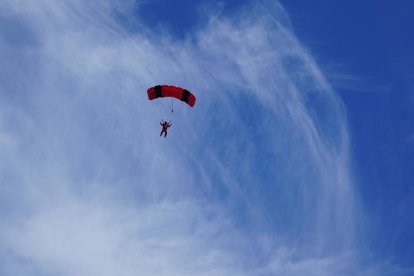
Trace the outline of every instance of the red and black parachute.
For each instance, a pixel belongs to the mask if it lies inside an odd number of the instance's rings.
[[[169,85],[157,85],[153,87],[152,87],[147,90],[148,98],[149,100],[153,100],[162,97],[172,97],[180,100],[188,104],[188,105],[192,107],[194,106],[196,101],[196,96],[195,98],[194,94],[187,90],[186,89],[175,86]]]

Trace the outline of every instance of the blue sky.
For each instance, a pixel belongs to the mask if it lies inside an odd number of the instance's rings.
[[[412,182],[414,178],[414,146],[413,142],[414,118],[413,100],[414,92],[414,57],[413,53],[414,41],[411,31],[414,21],[411,15],[414,10],[413,1],[348,1],[344,2],[320,1],[309,3],[305,1],[286,1],[286,8],[290,13],[296,33],[317,57],[328,73],[333,69],[331,82],[337,89],[347,107],[350,130],[351,130],[355,169],[359,176],[358,187],[364,205],[369,216],[368,223],[372,233],[370,244],[376,253],[410,266],[414,255],[413,238],[411,233],[414,226],[411,213],[414,207]],[[350,74],[343,79],[334,74]]]
[[[0,198],[0,275],[183,275],[412,275],[413,237],[413,169],[413,39],[408,35],[413,4],[375,1],[336,3],[329,1],[187,1],[156,0],[152,1],[40,1],[25,3],[7,0],[0,3],[0,57],[2,61],[0,72],[0,176],[2,191]],[[172,115],[169,100],[147,101],[145,89],[159,83],[177,84],[195,92],[198,101],[193,110],[177,101]],[[159,137],[160,119],[171,119],[174,123],[166,139]]]

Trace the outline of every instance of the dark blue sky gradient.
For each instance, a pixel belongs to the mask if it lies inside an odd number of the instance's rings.
[[[371,246],[377,254],[387,257],[403,265],[411,265],[414,254],[414,239],[412,233],[414,229],[413,213],[414,209],[414,66],[414,37],[413,33],[414,19],[414,1],[333,1],[323,0],[313,1],[282,1],[290,16],[296,33],[301,41],[310,49],[322,67],[335,67],[334,63],[341,64],[338,74],[352,75],[349,85],[343,83],[337,84],[337,89],[346,104],[348,112],[358,189],[361,193],[362,201],[369,218],[366,222],[370,230]],[[330,84],[336,85],[334,76]]]
[[[152,0],[142,4],[137,11],[139,17],[147,24],[156,29],[161,29],[166,30],[174,35],[183,37],[187,33],[203,24],[209,18],[199,18],[203,15],[200,9],[213,9],[224,13],[233,11],[247,2],[244,0],[228,0],[223,3],[220,1],[204,1],[182,0],[175,1],[161,0]]]

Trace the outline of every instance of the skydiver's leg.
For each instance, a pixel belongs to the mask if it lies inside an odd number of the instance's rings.
[[[167,135],[167,131],[165,131],[164,137],[168,136]]]
[[[160,134],[161,137],[162,135],[165,131],[166,130],[162,130]]]

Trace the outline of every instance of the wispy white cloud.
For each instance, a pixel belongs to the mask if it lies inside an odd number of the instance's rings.
[[[158,35],[127,11],[133,2],[107,1],[45,1],[2,1],[0,20],[8,24],[0,45],[0,55],[6,65],[0,69],[1,89],[0,133],[2,149],[0,165],[2,191],[1,202],[1,273],[8,275],[283,275],[354,275],[368,271],[356,259],[359,247],[354,244],[356,211],[348,155],[348,138],[345,112],[340,101],[309,54],[301,45],[289,28],[287,15],[279,4],[267,6],[252,4],[228,18],[213,16],[205,25],[181,41],[168,34]],[[170,114],[170,101],[149,102],[146,98],[146,88],[157,83],[171,83],[187,87],[197,95],[197,105],[193,110],[177,103],[175,114]],[[159,138],[159,119],[169,116],[174,124],[167,139]],[[134,30],[117,20],[119,13],[133,23]]]

